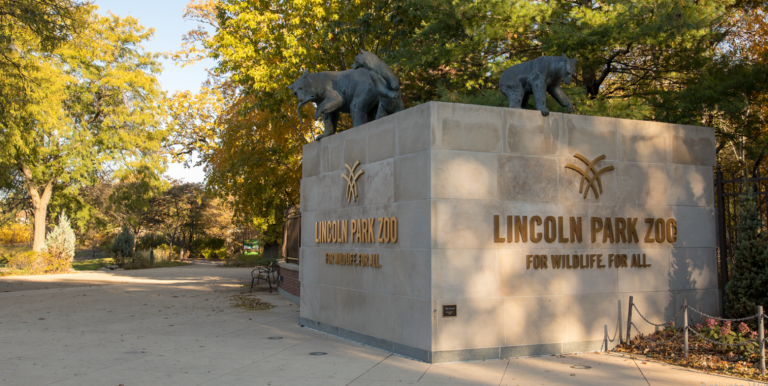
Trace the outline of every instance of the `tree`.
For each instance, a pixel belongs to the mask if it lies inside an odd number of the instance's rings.
[[[120,164],[127,164],[140,160],[161,167],[158,155],[163,134],[158,127],[162,110],[158,102],[161,93],[156,77],[160,69],[157,54],[144,52],[140,44],[151,37],[153,31],[144,29],[131,17],[123,19],[113,15],[101,17],[91,9],[87,27],[75,38],[48,55],[39,54],[25,59],[37,62],[39,70],[30,73],[35,85],[31,92],[34,103],[11,106],[31,113],[20,114],[7,125],[0,141],[0,163],[15,167],[10,172],[23,180],[34,212],[35,226],[33,250],[40,251],[45,234],[47,209],[56,186],[68,187],[74,191],[82,184],[92,180],[102,171]]]
[[[163,192],[168,189],[170,184],[157,175],[154,169],[146,164],[123,172],[120,181],[112,185],[111,191],[104,205],[104,212],[109,218],[111,223],[120,227],[128,227],[134,235],[140,236],[143,229],[152,227],[163,222],[163,214],[161,203]]]
[[[0,71],[6,72],[10,69],[15,69],[18,75],[22,75],[22,61],[19,57],[18,47],[33,44],[38,51],[49,52],[70,40],[75,33],[83,26],[88,11],[85,2],[67,0],[1,0],[0,5],[0,57]]]
[[[727,298],[726,303],[726,311],[730,318],[740,318],[755,315],[757,305],[768,305],[768,294],[765,290],[768,285],[768,247],[765,232],[761,232],[761,220],[755,202],[755,198],[750,189],[739,205],[737,225],[738,238],[736,242],[734,253],[734,260],[730,267],[731,277],[726,287]]]

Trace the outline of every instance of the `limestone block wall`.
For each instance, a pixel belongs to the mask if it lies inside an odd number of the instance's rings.
[[[625,322],[627,299],[631,294],[644,314],[659,321],[672,317],[684,299],[706,313],[718,313],[713,191],[714,131],[709,128],[552,113],[545,118],[537,111],[430,102],[305,146],[301,199],[302,220],[301,281],[301,322],[322,330],[423,360],[437,362],[597,350],[615,336],[620,320]],[[400,236],[396,244],[315,243],[315,221],[397,216]],[[582,242],[507,242],[507,217],[564,217],[566,234],[570,217],[584,219]],[[595,254],[646,255],[650,268],[530,269],[527,257],[539,254],[554,255]],[[636,218],[639,242],[590,241],[590,218]],[[602,194],[579,193],[582,176],[565,165],[585,166],[574,154],[580,153],[590,160],[604,154],[596,169],[615,168],[601,176]],[[644,243],[646,218],[676,219],[678,236],[674,243]],[[323,257],[326,252],[378,253],[382,268],[356,267],[326,264]],[[359,195],[355,203],[346,201],[345,163],[352,165],[359,160],[364,173],[358,181]],[[442,315],[442,305],[456,305],[456,317]],[[494,228],[494,215],[500,217],[498,232]]]

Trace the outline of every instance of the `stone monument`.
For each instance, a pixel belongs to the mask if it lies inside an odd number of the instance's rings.
[[[629,295],[648,318],[658,321],[671,319],[683,301],[711,315],[719,311],[714,217],[713,170],[715,163],[715,136],[712,128],[553,113],[543,117],[539,111],[431,102],[359,126],[305,146],[301,187],[302,236],[300,256],[301,306],[299,323],[308,327],[419,360],[435,363],[602,350],[614,347],[625,332]]]

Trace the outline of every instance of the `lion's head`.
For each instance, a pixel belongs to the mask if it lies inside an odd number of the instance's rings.
[[[309,78],[309,72],[305,71],[301,77],[288,87],[296,97],[299,100],[300,104],[304,104],[310,102],[316,97],[313,89],[312,84]]]
[[[576,58],[569,59],[568,57],[563,54],[562,59],[563,59],[560,70],[561,71],[560,75],[562,76],[563,80],[566,85],[570,85],[572,77],[576,70],[576,66],[577,60]]]
[[[299,120],[303,123],[301,118],[300,109],[306,104],[315,100],[317,96],[310,78],[309,77],[309,72],[305,70],[305,71],[301,77],[288,87],[299,101],[299,104],[297,108],[297,112],[299,116]]]

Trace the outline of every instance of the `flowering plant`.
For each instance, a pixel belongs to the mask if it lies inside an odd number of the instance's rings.
[[[733,344],[740,344],[754,339],[756,334],[747,324],[742,322],[738,326],[737,330],[732,330],[731,321],[723,321],[720,326],[714,318],[707,318],[704,326],[697,324],[695,329],[701,334],[709,339],[722,343]],[[731,351],[738,351],[750,354],[754,354],[759,346],[757,342],[751,342],[742,346],[720,346],[719,348],[722,352]]]

